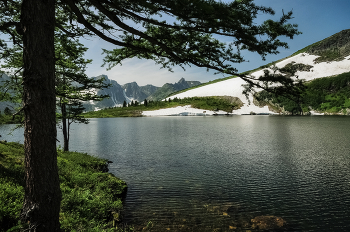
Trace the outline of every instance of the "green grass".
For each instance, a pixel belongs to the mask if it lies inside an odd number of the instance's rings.
[[[84,113],[83,114],[84,117],[87,118],[102,118],[121,117],[138,117],[142,116],[142,111],[140,111],[144,108],[141,106],[137,107],[121,107],[107,108],[97,111],[92,111]]]
[[[329,50],[323,51],[317,54],[321,57],[316,58],[315,61],[317,63],[325,62],[329,62],[340,59],[342,57],[339,51],[340,50],[335,49],[333,50]]]
[[[320,41],[316,42],[308,46],[297,51],[290,56],[294,56],[299,54],[302,53],[306,53],[312,48],[317,46],[323,42],[324,41]]]
[[[193,108],[215,111],[216,110],[221,110],[230,113],[233,111],[231,110],[237,109],[242,106],[241,104],[233,100],[233,98],[227,97],[211,96],[213,97],[200,97],[186,98],[182,100],[185,101],[188,99],[189,102]]]
[[[120,215],[122,208],[122,198],[127,187],[126,183],[113,175],[102,171],[106,169],[106,160],[93,157],[86,154],[74,152],[63,152],[58,149],[58,164],[61,189],[63,198],[61,204],[60,221],[62,231],[117,231],[113,225],[121,220]],[[0,143],[0,231],[18,231],[23,227],[19,221],[19,217],[24,195],[24,164],[23,166],[24,156],[23,145],[16,143]]]

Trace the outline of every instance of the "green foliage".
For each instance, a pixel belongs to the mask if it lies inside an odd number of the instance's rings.
[[[122,207],[121,197],[126,187],[126,183],[111,175],[113,174],[99,172],[99,170],[104,168],[106,161],[91,157],[85,154],[71,153],[63,153],[59,152],[58,162],[61,187],[63,198],[61,205],[61,228],[67,231],[77,230],[80,228],[106,227],[108,223],[113,221],[113,212],[119,214]]]
[[[305,104],[309,105],[314,109],[324,112],[333,113],[338,113],[343,110],[349,108],[350,88],[350,72],[334,76],[317,79],[307,84],[307,91],[304,97]]]
[[[24,188],[16,183],[11,181],[7,181],[2,178],[0,180],[0,228],[10,228],[17,224],[19,219],[19,215],[22,207],[23,199]]]
[[[280,40],[278,36],[286,36],[290,38],[298,34],[297,25],[287,23],[292,17],[292,12],[285,13],[278,21],[267,20],[260,25],[256,24],[256,17],[262,13],[271,15],[275,13],[271,8],[255,5],[253,0],[237,1],[226,3],[219,1],[164,1],[154,0],[146,1],[142,0],[128,1],[77,1],[64,0],[55,2],[55,11],[48,11],[47,17],[57,20],[47,20],[47,28],[57,26],[56,30],[70,36],[72,38],[85,35],[95,35],[116,45],[117,49],[110,51],[105,51],[106,55],[105,61],[110,67],[120,64],[123,60],[135,57],[147,59],[151,59],[166,68],[175,65],[183,66],[194,65],[233,75],[238,71],[231,65],[245,61],[240,51],[245,50],[258,53],[264,59],[267,54],[277,54],[280,47],[287,48],[287,43]],[[26,17],[20,17],[28,15],[29,21],[35,21],[37,15],[30,12],[25,6],[26,1],[14,0],[16,1],[0,1],[0,31],[8,37],[0,39],[0,48],[6,51],[9,61],[13,58],[11,48],[21,50],[22,32],[25,39],[28,32],[24,26]],[[216,39],[217,35],[230,37],[233,42],[226,44]],[[44,46],[35,48],[40,58],[45,58]],[[21,69],[21,60],[15,58],[13,64]],[[160,19],[163,14],[173,18],[165,22]],[[88,199],[90,192],[86,192],[81,195]],[[50,32],[38,36],[49,36]],[[94,223],[94,219],[90,219],[89,223]],[[35,119],[31,124],[36,124]],[[55,46],[53,40],[51,46]]]
[[[6,115],[10,115],[13,113],[11,111],[7,106],[4,110],[4,114]]]
[[[16,116],[14,117],[11,115],[0,114],[0,124],[20,124],[23,120],[23,113],[19,113],[21,114],[14,115]]]
[[[338,49],[334,49],[332,50],[328,50],[322,51],[319,53],[317,54],[321,57],[319,57],[314,60],[316,63],[327,62],[333,61],[339,59],[341,56],[340,51]]]
[[[272,99],[272,103],[275,105],[277,104],[278,106],[283,108],[285,112],[286,111],[289,112],[294,115],[295,114],[303,114],[303,105],[300,104],[300,100],[299,102],[294,99],[289,98],[285,96],[272,94],[265,91],[261,92],[263,93],[259,93],[259,100],[262,99]]]
[[[125,182],[108,173],[104,173],[107,167],[106,160],[93,157],[85,154],[74,152],[64,152],[58,149],[58,160],[59,174],[63,199],[61,203],[60,222],[62,231],[112,231],[113,219],[116,223],[120,220],[119,216],[122,209],[122,203],[121,198],[124,197],[126,186]],[[24,167],[23,163],[24,157],[23,145],[15,143],[0,143],[0,231],[5,231],[11,228],[21,227],[19,223],[19,216],[22,206],[24,194]]]
[[[320,78],[314,80],[305,84],[305,90],[300,94],[299,104],[292,100],[282,96],[275,96],[271,97],[266,91],[259,93],[261,99],[272,99],[272,103],[277,104],[281,107],[284,107],[284,110],[291,112],[296,112],[299,105],[305,113],[311,109],[322,112],[332,114],[345,114],[350,107],[350,72],[335,76]]]
[[[106,55],[104,61],[110,68],[121,63],[125,60],[133,57],[151,59],[166,68],[176,65],[182,66],[193,65],[215,70],[232,76],[237,74],[237,69],[231,65],[245,61],[240,50],[246,50],[257,53],[264,59],[267,54],[277,54],[280,47],[287,48],[287,43],[280,40],[280,36],[292,37],[301,33],[297,29],[297,25],[288,23],[292,18],[292,12],[285,13],[276,21],[269,19],[257,26],[255,19],[261,14],[274,15],[275,13],[271,8],[256,5],[253,0],[239,1],[234,1],[227,3],[215,1],[145,1],[137,0],[119,2],[112,5],[95,1],[80,1],[78,5],[75,1],[59,1],[56,5],[55,55],[56,61],[57,83],[61,84],[62,76],[73,79],[84,71],[87,60],[82,59],[80,55],[86,51],[76,38],[80,36],[94,34],[111,43],[118,46],[112,51],[103,50]],[[0,40],[0,46],[6,50],[1,58],[5,59],[6,68],[22,67],[21,42],[21,37],[16,30],[16,25],[19,21],[21,12],[21,0],[3,4],[0,13],[5,16],[1,18],[2,31],[6,33],[11,39],[4,40]],[[66,99],[59,104],[66,104],[75,94],[71,87],[64,84],[64,88],[57,88],[57,94]],[[232,43],[222,43],[217,35],[231,38]],[[174,20],[164,21],[160,19],[158,15],[166,15]],[[205,83],[209,84],[227,79],[226,78]],[[140,25],[137,27],[129,27],[130,23]],[[14,46],[7,45],[12,38]],[[116,14],[123,17],[115,17]],[[124,31],[120,35],[119,31]],[[117,37],[114,32],[118,32]]]
[[[24,187],[23,189],[24,181],[24,171],[23,158],[24,156],[23,147],[16,143],[4,143],[0,142],[0,231],[5,231],[10,228],[18,224],[19,216],[22,206],[24,194]]]
[[[67,152],[69,150],[70,126],[73,123],[83,123],[87,124],[88,120],[82,116],[82,112],[86,109],[83,106],[82,101],[87,101],[92,100],[99,101],[107,97],[106,95],[97,95],[92,89],[102,89],[108,87],[108,85],[104,83],[104,79],[95,79],[89,78],[85,73],[86,65],[92,62],[92,60],[87,60],[82,57],[87,50],[78,40],[70,38],[67,35],[56,32],[55,39],[55,56],[56,60],[55,64],[56,82],[56,93],[58,110],[57,117],[62,123],[64,142],[64,148]]]
[[[239,104],[232,102],[228,99],[225,97],[218,97],[212,96],[214,97],[199,97],[185,98],[178,101],[182,104],[189,104],[194,108],[209,110],[213,111],[220,110],[225,111],[229,113],[231,113],[233,109],[237,109],[239,106]]]
[[[67,139],[63,140],[68,143],[69,140],[69,128],[72,123],[88,123],[88,120],[84,118],[81,114],[85,109],[81,101],[88,101],[90,100],[99,101],[109,96],[106,95],[98,95],[92,90],[106,88],[110,85],[104,83],[104,78],[98,79],[89,78],[85,73],[86,65],[93,61],[82,58],[88,49],[81,44],[78,39],[69,37],[69,36],[57,29],[55,32],[55,74],[56,78],[55,85],[55,91],[57,99],[57,115],[58,122],[62,122],[62,125],[68,133],[62,135]],[[12,70],[13,74],[8,80],[0,82],[0,101],[7,100],[13,102],[21,102],[22,96],[22,91],[20,83],[22,79],[23,56],[22,46],[16,45],[11,48],[7,48],[0,58],[4,60],[4,64],[1,64],[0,67]],[[0,120],[0,122],[7,123],[10,120]],[[2,92],[8,93],[5,96]],[[9,114],[7,110],[4,114]],[[17,39],[21,39],[19,36]]]
[[[121,38],[126,46],[110,51],[104,51],[106,55],[105,62],[110,68],[119,64],[124,60],[133,57],[151,59],[160,64],[165,68],[170,68],[175,65],[183,66],[192,64],[208,68],[234,76],[238,72],[231,64],[245,62],[240,50],[246,50],[257,53],[264,58],[268,54],[276,54],[278,47],[287,47],[286,43],[276,38],[282,35],[291,38],[299,33],[296,25],[286,23],[293,17],[291,12],[286,13],[278,21],[267,20],[260,25],[256,25],[255,20],[259,13],[274,14],[273,9],[266,7],[256,6],[252,0],[245,1],[234,1],[227,3],[215,1],[152,1],[147,4],[140,1],[127,1],[126,8],[132,7],[134,2],[146,16],[141,15],[137,17],[126,14],[125,18],[144,25],[144,31],[127,30]],[[165,21],[160,21],[152,17],[157,14],[165,14],[176,19],[173,25]],[[216,34],[235,38],[234,42],[226,44],[216,39]],[[118,22],[114,23],[119,26]]]
[[[247,50],[251,52],[256,52],[264,58],[268,54],[277,54],[279,47],[287,47],[286,43],[277,38],[282,35],[290,38],[301,33],[297,31],[297,25],[287,23],[293,17],[291,12],[284,14],[277,21],[267,20],[260,25],[256,25],[256,18],[261,14],[274,15],[275,13],[270,7],[256,6],[253,0],[225,2],[211,1],[161,1],[155,0],[149,1],[137,0],[135,1],[117,1],[113,5],[96,1],[80,1],[78,5],[73,1],[59,1],[56,5],[56,19],[57,31],[61,31],[70,36],[78,36],[95,34],[119,47],[112,51],[105,51],[107,55],[105,61],[110,67],[120,64],[124,60],[133,57],[152,59],[167,68],[173,65],[184,66],[188,64],[211,68],[218,71],[231,74],[237,71],[230,64],[245,62],[239,50]],[[20,40],[16,28],[20,18],[22,1],[5,1],[1,6],[0,12],[2,16],[0,22],[0,29],[10,37],[0,41],[0,47],[4,48],[11,54],[11,46],[6,45],[12,39],[20,44]],[[216,34],[231,37],[232,43],[224,44],[218,40]],[[173,19],[166,21],[162,20],[158,15],[166,15]],[[118,31],[123,31],[122,35],[114,35]],[[116,13],[121,17],[117,21],[115,17]],[[140,25],[135,27],[130,25]]]
[[[311,49],[314,47],[315,47],[320,44],[321,44],[322,41],[317,41],[319,42],[316,42],[308,46],[297,51],[290,56],[294,56],[299,54],[302,53],[306,53]]]
[[[142,109],[143,111],[145,107],[142,105],[136,107],[134,106],[124,107],[120,107],[108,108],[97,111],[92,111],[84,113],[83,112],[84,117],[89,118],[101,118],[120,117],[138,117],[142,116]]]

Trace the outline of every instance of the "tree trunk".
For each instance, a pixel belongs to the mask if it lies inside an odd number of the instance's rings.
[[[69,128],[67,131],[67,114],[66,105],[65,103],[61,103],[61,107],[62,121],[62,128],[64,143],[64,151],[69,151],[69,136],[68,138]]]
[[[24,68],[23,77],[25,124],[24,138],[25,156],[25,196],[21,216],[22,221],[28,224],[29,228],[27,231],[45,232],[50,231],[55,232],[60,230],[59,216],[61,196],[58,173],[57,162],[56,139],[55,98],[55,79],[54,42],[55,10],[55,0],[23,0],[22,7],[21,24],[23,31],[23,54]]]

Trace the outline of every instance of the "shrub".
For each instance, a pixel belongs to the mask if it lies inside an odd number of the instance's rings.
[[[122,199],[127,188],[126,183],[113,175],[102,171],[106,171],[106,160],[75,152],[63,152],[58,149],[58,164],[62,195],[60,218],[61,228],[64,231],[112,231],[113,220],[118,222],[120,213],[122,209]],[[19,231],[21,227],[19,220],[21,208],[23,203],[24,189],[23,177],[24,175],[23,162],[24,158],[23,145],[16,143],[0,143],[0,231]]]

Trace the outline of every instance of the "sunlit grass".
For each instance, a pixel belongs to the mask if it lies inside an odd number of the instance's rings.
[[[58,163],[60,182],[62,197],[60,217],[61,229],[64,231],[111,231],[112,227],[120,220],[120,212],[123,208],[122,201],[126,188],[126,183],[113,175],[106,172],[106,160],[90,156],[86,154],[74,152],[64,152],[58,149]],[[0,142],[0,231],[6,231],[12,227],[17,232],[22,226],[19,221],[20,212],[22,207],[24,194],[24,164],[24,151],[23,145],[16,143],[10,143]]]

